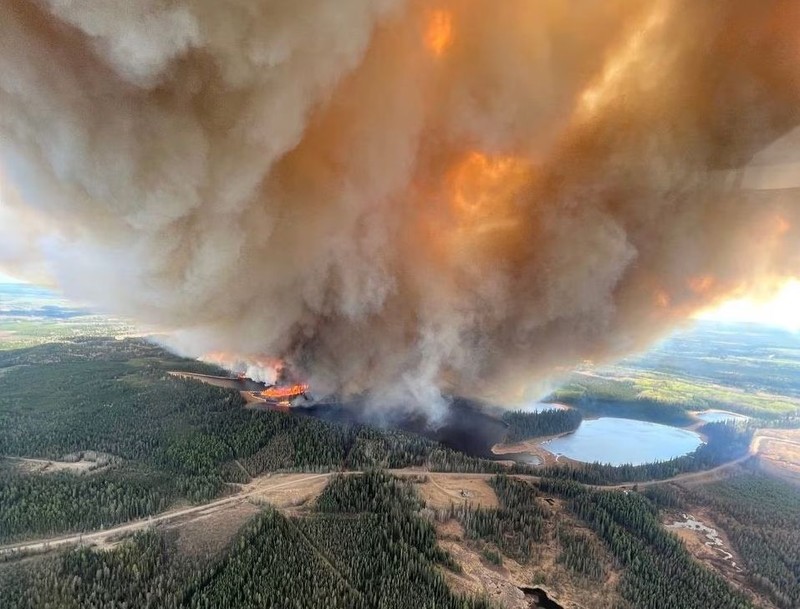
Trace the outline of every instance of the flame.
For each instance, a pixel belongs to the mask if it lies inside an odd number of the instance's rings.
[[[503,252],[512,247],[522,235],[523,224],[517,205],[517,194],[527,185],[531,174],[529,162],[523,158],[506,155],[490,155],[476,150],[456,157],[445,171],[443,180],[428,197],[420,198],[421,205],[417,232],[426,235],[424,247],[428,260],[435,264],[454,264],[460,269],[467,267],[473,269],[480,263],[492,264],[503,259]],[[437,205],[427,205],[430,200],[437,201]]]
[[[666,291],[662,289],[657,289],[654,294],[654,300],[656,305],[661,308],[665,309],[671,307],[671,297]]]
[[[689,278],[687,283],[692,292],[698,295],[706,294],[717,283],[714,277],[710,275],[702,275]]]
[[[309,388],[309,384],[293,384],[295,385],[276,387],[270,387],[261,392],[260,396],[266,399],[284,402],[301,395],[307,392]]]
[[[528,164],[523,160],[512,156],[491,157],[481,152],[472,151],[452,171],[448,180],[450,205],[459,227],[484,232],[489,230],[516,226],[518,221],[513,211],[514,195],[526,177]]]
[[[453,16],[451,12],[443,9],[437,9],[430,13],[428,19],[424,38],[426,47],[436,57],[442,57],[452,44],[454,34],[453,31]]]

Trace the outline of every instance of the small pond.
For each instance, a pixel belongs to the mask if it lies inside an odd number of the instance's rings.
[[[708,411],[695,413],[698,418],[707,423],[710,422],[737,421],[745,421],[749,419],[747,416],[731,412],[718,410],[710,410]]]
[[[596,419],[584,420],[575,432],[544,443],[542,447],[557,455],[562,455],[578,461],[607,463],[613,465],[633,464],[635,465],[666,460],[692,452],[701,445],[702,439],[697,433],[683,429],[644,421],[607,417]]]

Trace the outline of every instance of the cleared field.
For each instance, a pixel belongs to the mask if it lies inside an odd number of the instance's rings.
[[[259,513],[261,507],[249,502],[242,502],[226,506],[224,509],[214,510],[208,513],[202,513],[185,522],[166,525],[166,530],[177,530],[177,549],[181,554],[196,558],[210,558],[218,555],[224,550],[246,522]]]
[[[226,389],[237,388],[236,380],[234,379],[203,374],[178,371],[170,371],[169,374],[176,377],[197,380],[210,385]]]
[[[85,473],[91,471],[99,471],[104,466],[95,461],[82,460],[74,462],[67,462],[50,460],[26,458],[10,457],[2,458],[21,472],[32,474],[39,474],[61,472],[68,472],[78,474]]]
[[[288,474],[274,474],[257,478],[243,487],[243,492],[249,497],[252,502],[265,502],[285,511],[290,511],[309,504],[314,501],[328,483],[329,475],[311,477],[306,473],[292,473]]]
[[[761,430],[754,443],[754,447],[758,454],[762,468],[766,471],[794,483],[800,484],[800,430],[770,430]]]
[[[499,505],[494,491],[489,484],[486,476],[453,473],[441,474],[427,473],[425,482],[414,484],[428,507],[437,508],[446,508],[453,504],[462,504],[467,503],[477,506],[493,508]]]

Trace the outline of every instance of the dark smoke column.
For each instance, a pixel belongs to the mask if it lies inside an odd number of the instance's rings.
[[[581,360],[614,357],[643,346],[697,310],[723,299],[798,274],[796,182],[784,162],[800,158],[795,142],[800,92],[799,9],[791,2],[612,1],[573,8],[562,1],[419,0],[255,1],[243,5],[229,0],[39,2],[0,0],[0,266],[60,285],[70,296],[168,331],[171,346],[193,356],[220,351],[247,362],[280,357],[318,392],[370,393],[387,405],[437,405],[441,391],[506,398],[536,387]]]

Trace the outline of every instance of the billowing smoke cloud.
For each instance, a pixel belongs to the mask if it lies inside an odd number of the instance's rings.
[[[497,0],[0,0],[0,265],[59,283],[67,295],[172,331],[171,344],[189,354],[226,351],[246,362],[260,355],[283,358],[319,392],[374,392],[390,402],[436,402],[439,391],[492,395],[534,385],[582,359],[612,357],[643,346],[702,306],[798,272],[800,141],[793,130],[800,122],[800,4],[781,1],[611,0],[600,2]]]

